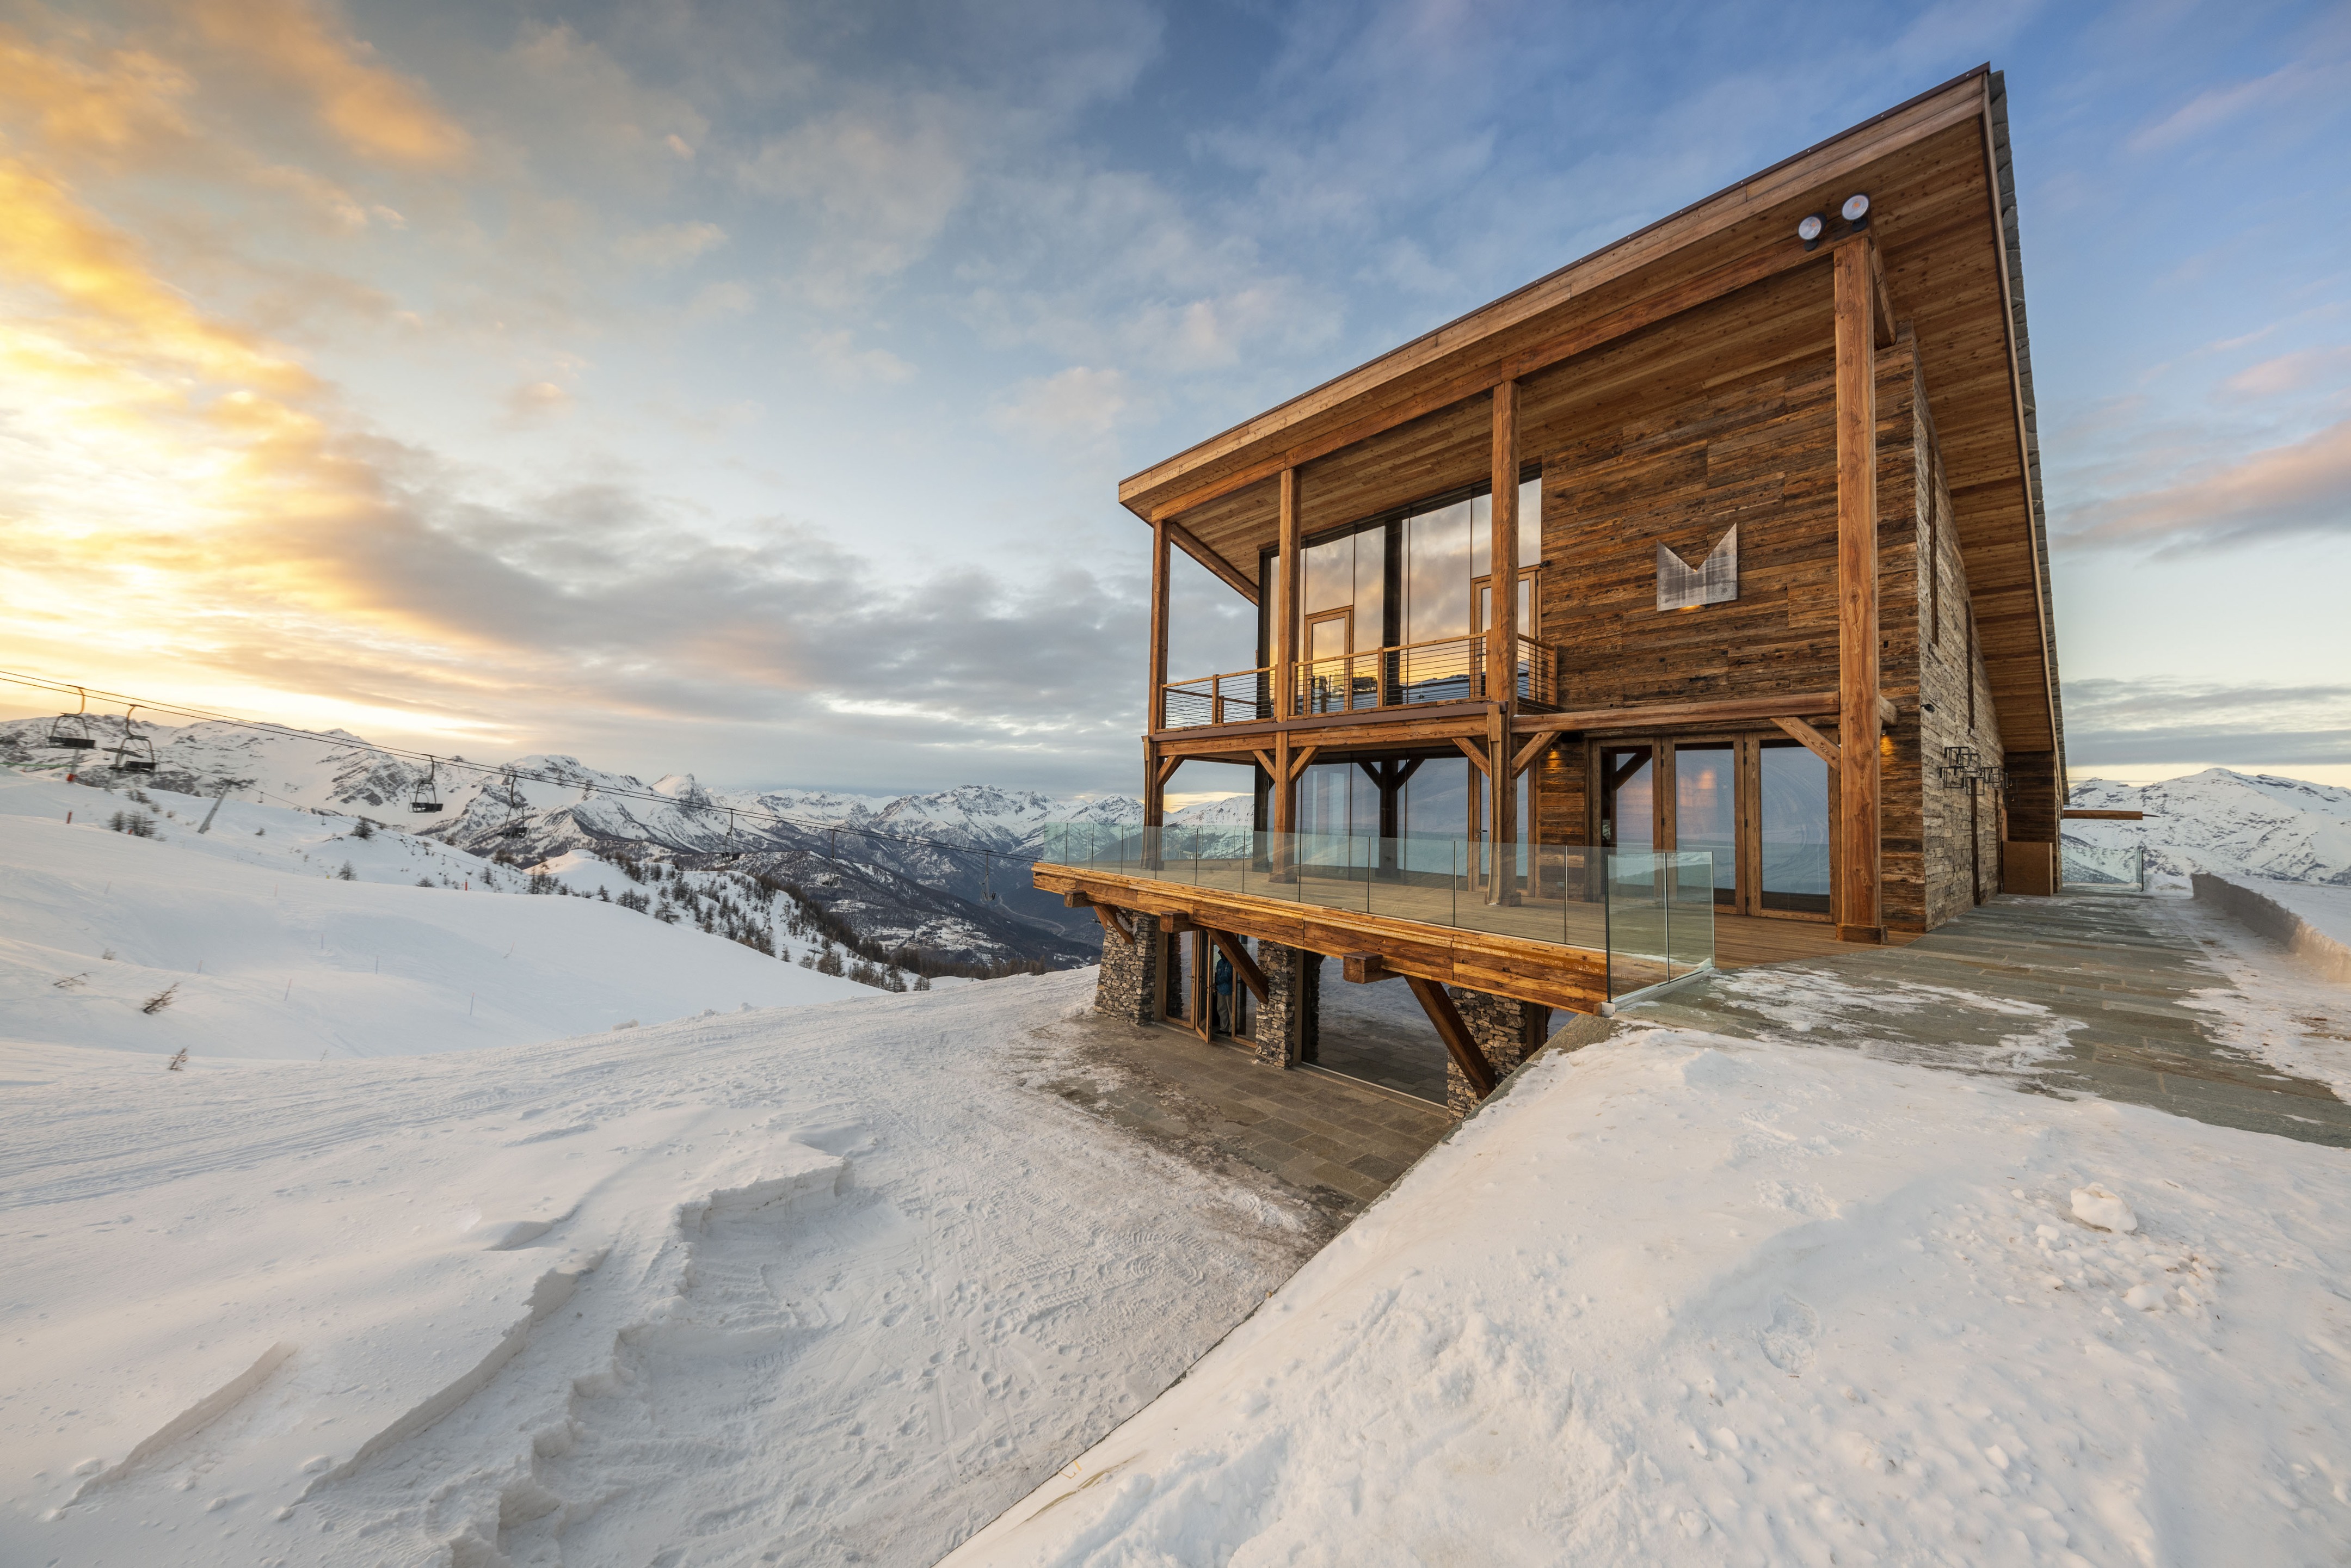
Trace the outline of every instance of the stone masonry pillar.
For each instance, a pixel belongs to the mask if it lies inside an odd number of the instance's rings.
[[[1312,1061],[1319,1001],[1320,955],[1263,942],[1255,954],[1268,982],[1268,997],[1257,1010],[1255,1057],[1259,1063],[1283,1069],[1300,1061]]]
[[[1471,1036],[1493,1069],[1498,1084],[1542,1044],[1548,1033],[1551,1007],[1453,987],[1447,988]],[[1448,1059],[1447,1077],[1448,1108],[1457,1115],[1465,1115],[1479,1103],[1465,1074]]]
[[[1107,930],[1103,934],[1102,959],[1098,978],[1095,1010],[1133,1024],[1149,1024],[1157,1019],[1158,929],[1156,918],[1127,911],[1126,918],[1136,937],[1131,945]]]

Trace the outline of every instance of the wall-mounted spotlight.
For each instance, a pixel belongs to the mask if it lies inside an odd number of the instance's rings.
[[[1866,226],[1870,204],[1869,199],[1865,193],[1855,193],[1848,198],[1840,208],[1842,216],[1845,219],[1853,230],[1857,231]]]
[[[1802,218],[1797,226],[1797,233],[1807,252],[1815,249],[1824,227],[1824,220],[1819,214],[1813,214]]]

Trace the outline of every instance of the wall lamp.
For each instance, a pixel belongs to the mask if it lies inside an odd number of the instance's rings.
[[[1955,789],[1970,786],[1984,776],[1979,754],[1975,748],[1965,747],[1946,747],[1943,763],[1938,771],[1938,779],[1943,788]]]

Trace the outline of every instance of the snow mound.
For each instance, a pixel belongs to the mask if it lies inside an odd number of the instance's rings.
[[[1997,1080],[1780,1046],[1648,1030],[1537,1061],[1168,1392],[946,1559],[949,1564],[1522,1562],[1603,1564],[1993,1561],[2020,1563],[2322,1561],[2351,1537],[2350,1312],[2335,1286],[2351,1264],[2351,1154],[2175,1119],[2147,1109],[2022,1093]],[[2104,1183],[2137,1197],[2132,1218]],[[2074,1222],[2077,1203],[2109,1229]]]
[[[2102,1186],[2094,1183],[2073,1190],[2069,1196],[2071,1213],[2085,1223],[2110,1232],[2129,1233],[2137,1229],[2137,1218],[2130,1206],[2116,1194]]]

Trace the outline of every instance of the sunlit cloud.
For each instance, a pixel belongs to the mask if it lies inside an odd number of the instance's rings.
[[[242,0],[222,5],[195,0],[185,11],[200,35],[302,93],[310,100],[319,121],[354,152],[371,160],[413,168],[445,169],[463,164],[472,150],[471,136],[436,106],[423,84],[378,64],[372,46],[338,32],[317,6],[301,0]]]
[[[2181,549],[2240,544],[2295,535],[2351,533],[2351,421],[2344,421],[2295,442],[2256,452],[2241,460],[2207,465],[2174,482],[2079,507],[2060,520],[2059,543],[2069,549]]]

